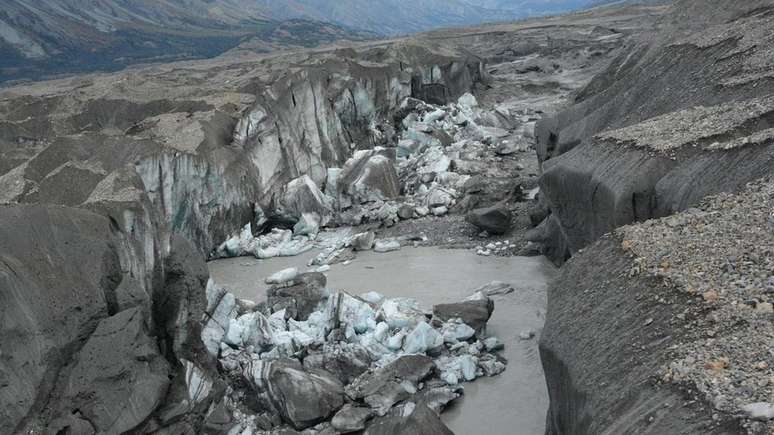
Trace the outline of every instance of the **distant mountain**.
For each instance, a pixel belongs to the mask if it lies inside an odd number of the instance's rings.
[[[115,70],[137,62],[162,61],[213,56],[237,46],[255,50],[267,50],[290,46],[310,46],[342,39],[360,40],[378,35],[406,34],[442,27],[473,25],[485,22],[505,21],[532,16],[559,13],[615,0],[0,0],[0,82],[93,70]]]
[[[257,38],[270,41],[272,49],[287,46],[311,46],[340,39],[360,40],[377,36],[370,33],[308,19],[280,20],[268,14],[258,1],[240,0],[0,0],[0,82],[18,79],[34,79],[58,74],[97,70],[114,70],[139,62],[164,61],[215,56],[243,42]]]

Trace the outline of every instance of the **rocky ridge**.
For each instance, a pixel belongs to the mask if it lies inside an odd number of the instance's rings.
[[[551,396],[548,433],[770,433],[770,333],[769,329],[767,283],[771,259],[769,178],[773,167],[769,96],[773,91],[765,68],[771,57],[763,32],[771,17],[771,1],[736,4],[682,0],[671,6],[660,23],[658,36],[642,42],[617,60],[576,95],[572,106],[538,123],[536,133],[543,174],[540,182],[543,212],[549,215],[529,237],[557,262],[565,262],[561,276],[549,291],[549,308],[540,352]],[[576,319],[583,312],[582,327]]]

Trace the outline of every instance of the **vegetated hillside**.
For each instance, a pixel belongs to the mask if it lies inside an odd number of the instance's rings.
[[[397,0],[107,0],[86,2],[82,0],[2,0],[0,11],[0,83],[20,79],[37,79],[54,75],[97,70],[116,70],[135,63],[211,57],[235,47],[263,51],[292,46],[309,47],[342,39],[361,40],[380,35],[408,34],[443,27],[451,27],[510,20],[539,15],[554,14],[611,2],[588,0]]]
[[[366,39],[374,35],[312,20],[293,20],[288,22],[273,19],[263,13],[264,9],[250,2],[238,0],[170,0],[156,1],[134,0],[112,0],[95,2],[86,8],[81,0],[4,0],[0,15],[0,82],[18,79],[35,79],[58,74],[98,70],[115,70],[138,62],[161,61],[215,56],[251,38],[257,38],[273,42],[272,48],[288,46],[311,46],[340,39]]]

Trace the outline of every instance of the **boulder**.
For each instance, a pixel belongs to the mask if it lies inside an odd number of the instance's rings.
[[[401,250],[400,242],[396,240],[389,240],[381,239],[376,241],[373,250],[378,253],[384,253]]]
[[[337,185],[339,196],[347,196],[351,198],[353,203],[362,203],[395,199],[400,195],[400,183],[394,161],[387,156],[382,151],[383,150],[365,150],[356,152],[352,158],[348,160],[342,169]]]
[[[447,406],[450,403],[461,397],[464,391],[463,386],[448,386],[440,380],[432,380],[427,382],[425,386],[412,400],[419,405],[425,405],[437,414],[440,414]]]
[[[521,142],[513,140],[502,140],[498,145],[496,150],[496,154],[501,156],[505,156],[514,154],[518,152],[527,152],[531,146],[525,142]]]
[[[242,348],[252,346],[258,349],[264,348],[272,345],[273,339],[272,329],[268,318],[258,312],[252,312],[239,317],[230,321],[228,330],[224,338],[224,342],[230,345]]]
[[[291,181],[285,185],[280,193],[279,198],[278,211],[282,214],[294,218],[296,221],[301,218],[304,213],[316,213],[320,218],[320,224],[324,225],[329,221],[332,214],[332,209],[325,196],[314,181],[308,175],[304,175]]]
[[[286,317],[301,321],[307,320],[312,313],[317,310],[327,297],[326,287],[327,283],[327,279],[324,274],[317,272],[309,272],[297,276],[293,281],[293,285],[285,287],[281,286],[276,286],[272,287],[267,290],[267,305],[272,313],[282,310],[286,310]]]
[[[466,216],[467,221],[481,230],[486,231],[491,234],[504,234],[510,230],[512,216],[509,209],[501,204],[490,207],[475,209],[469,212]]]
[[[406,355],[400,357],[382,368],[364,373],[349,385],[345,389],[347,396],[354,400],[362,400],[369,404],[378,415],[385,415],[395,403],[408,399],[417,391],[417,385],[431,374],[435,366],[433,360],[425,355]]]
[[[479,173],[465,180],[461,189],[462,197],[454,207],[461,212],[467,212],[479,208],[490,207],[498,203],[505,202],[516,202],[524,200],[524,194],[518,177],[510,177],[502,178],[489,176]]]
[[[351,327],[358,333],[363,333],[369,330],[373,330],[376,326],[375,318],[376,314],[372,306],[367,302],[359,298],[350,295],[344,292],[339,292],[337,296],[333,296],[335,300],[337,326],[342,328]]]
[[[377,319],[387,323],[390,328],[394,329],[413,328],[418,324],[426,320],[426,316],[424,312],[420,307],[416,300],[408,298],[390,298],[382,301],[377,314]]]
[[[350,243],[351,247],[356,251],[368,251],[372,249],[374,245],[375,239],[375,234],[372,230],[367,232],[361,233],[354,236],[353,237]]]
[[[452,205],[453,199],[453,195],[448,191],[439,187],[438,187],[431,190],[427,195],[425,201],[426,205],[430,208],[447,207]]]
[[[402,204],[398,210],[398,217],[403,220],[407,220],[412,219],[415,217],[415,209],[413,206],[406,204]]]
[[[478,107],[478,102],[475,96],[470,93],[466,93],[458,98],[457,103],[463,110],[468,109],[468,110],[474,108]]]
[[[373,415],[373,411],[369,408],[352,406],[353,405],[345,405],[333,418],[331,421],[333,428],[343,434],[364,430],[366,421]]]
[[[302,213],[302,214],[298,222],[293,226],[293,234],[296,236],[304,235],[311,236],[312,238],[316,237],[320,229],[321,219],[317,213]]]
[[[404,413],[377,418],[371,422],[362,435],[392,435],[396,434],[407,435],[454,435],[454,433],[442,422],[437,414],[424,405],[418,405],[412,408],[410,407],[402,409]],[[408,415],[404,414],[410,411]]]
[[[219,291],[214,285],[208,285],[208,299],[212,298],[212,302],[208,303],[207,317],[208,319],[202,331],[201,336],[202,341],[208,353],[213,356],[217,356],[219,351],[220,345],[224,338],[228,330],[231,320],[237,318],[237,308],[236,299],[233,294]]]
[[[295,280],[299,273],[297,268],[287,268],[276,272],[265,279],[266,284],[275,284],[279,285],[287,283]]]
[[[135,428],[146,420],[161,403],[167,391],[170,369],[166,360],[159,352],[155,342],[148,334],[141,311],[137,307],[122,312],[101,321],[80,352],[69,375],[61,412],[66,415],[78,411],[92,425],[97,433],[123,433]]]
[[[367,371],[371,364],[371,359],[369,353],[360,345],[343,342],[335,343],[329,343],[324,344],[321,351],[310,353],[303,361],[304,366],[308,369],[315,369],[324,370],[338,378],[342,384],[347,385],[363,373]]]
[[[467,300],[459,303],[443,304],[437,305],[433,307],[433,317],[445,322],[449,321],[456,318],[460,319],[466,324],[474,329],[478,335],[482,334],[491,315],[494,310],[494,301],[485,296],[483,299],[473,300]]]
[[[290,359],[281,359],[264,363],[262,374],[262,382],[271,403],[279,412],[285,422],[300,430],[311,427],[327,419],[344,405],[344,398],[343,387],[339,380],[323,371],[305,369],[298,361]]]

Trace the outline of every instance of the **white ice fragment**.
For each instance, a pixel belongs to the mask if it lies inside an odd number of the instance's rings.
[[[504,348],[503,342],[502,344],[497,337],[489,337],[484,340],[483,343],[487,351],[490,352],[501,350]]]
[[[748,414],[751,418],[759,420],[769,420],[774,419],[774,404],[765,402],[758,402],[743,406],[742,410]]]
[[[287,324],[285,319],[286,315],[286,309],[281,310],[277,311],[270,315],[269,320],[270,323],[273,331],[283,331],[287,330]]]
[[[478,105],[477,99],[470,93],[466,93],[458,98],[457,103],[458,105],[468,109],[477,107]]]
[[[224,341],[228,344],[239,347],[243,347],[252,346],[258,348],[272,345],[273,335],[269,319],[259,312],[254,312],[243,315],[236,319],[231,319],[229,325]]]
[[[407,334],[405,330],[400,330],[394,335],[390,337],[387,341],[386,345],[391,351],[396,352],[402,349],[405,339]]]
[[[375,318],[376,314],[372,307],[366,302],[343,292],[338,294],[338,318],[339,322],[353,328],[356,333],[363,333],[375,327]]]
[[[466,341],[475,335],[475,330],[458,319],[453,319],[457,321],[451,321],[445,324],[442,329],[442,333],[444,338],[444,342],[449,343],[455,343],[459,341]]]
[[[385,253],[400,250],[401,246],[399,242],[395,240],[376,240],[373,250],[378,253]]]
[[[188,389],[188,395],[191,402],[198,403],[205,399],[210,393],[213,386],[213,382],[207,374],[192,362],[185,360],[181,360],[185,369],[185,378]]]
[[[370,303],[374,304],[378,304],[384,300],[385,296],[380,293],[373,291],[369,291],[371,292],[364,293],[360,295],[360,298]]]
[[[304,235],[315,237],[319,231],[321,219],[318,213],[302,213],[302,215],[298,222],[295,225],[293,229],[293,234],[297,236]]]
[[[379,318],[387,323],[391,329],[412,328],[418,323],[425,320],[425,316],[418,304],[415,300],[408,298],[391,298],[383,301],[379,310]]]
[[[424,122],[430,124],[440,120],[446,117],[447,114],[444,110],[439,108],[425,115],[424,120]]]
[[[389,333],[389,325],[384,322],[379,322],[376,327],[374,331],[374,337],[380,342],[384,342],[387,337]]]
[[[270,276],[265,280],[266,284],[283,284],[295,279],[299,273],[297,268],[288,268],[282,270],[275,273]]]
[[[423,321],[416,326],[408,335],[405,340],[404,347],[404,351],[408,354],[423,354],[430,350],[440,347],[443,343],[443,338],[439,332],[434,329],[427,323]]]
[[[459,382],[458,376],[453,372],[447,371],[446,372],[442,372],[441,377],[441,379],[447,383],[449,385],[457,385]]]
[[[478,362],[476,358],[470,355],[463,355],[458,358],[460,369],[464,378],[468,381],[472,381],[476,379],[476,374]]]

